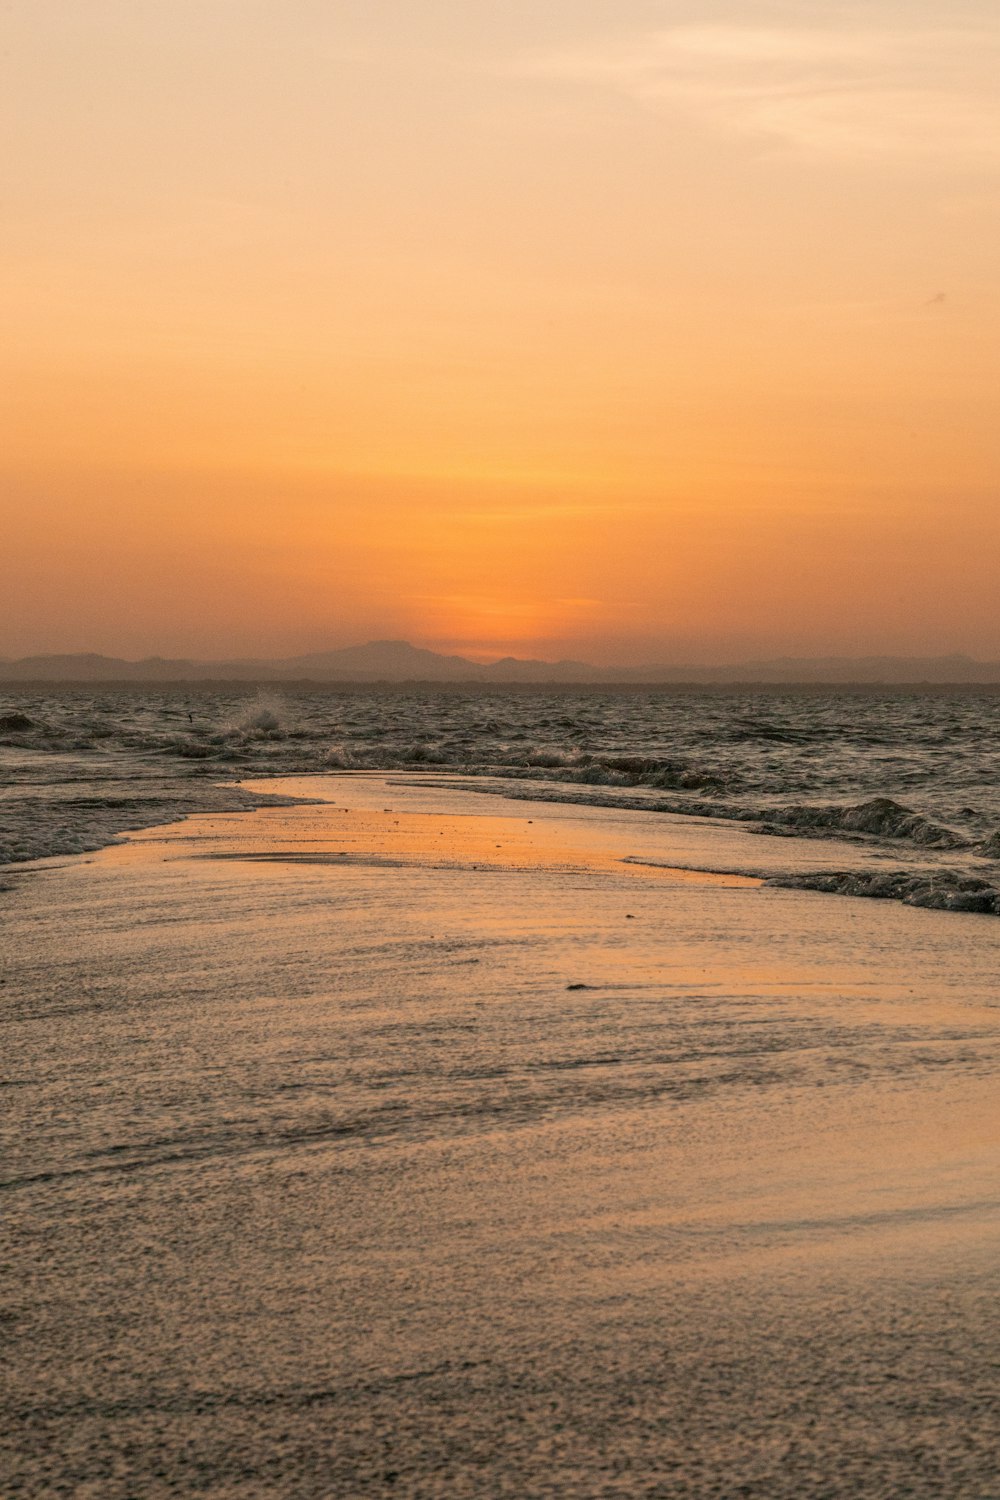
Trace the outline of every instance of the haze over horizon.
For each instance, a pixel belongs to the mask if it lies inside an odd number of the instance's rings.
[[[460,684],[563,686],[722,686],[736,684],[764,686],[847,685],[874,687],[995,687],[1000,685],[1000,661],[982,661],[966,656],[779,657],[713,665],[661,661],[621,667],[563,659],[557,661],[511,656],[482,659],[432,652],[400,640],[381,640],[284,658],[201,659],[171,658],[155,654],[136,660],[91,653],[32,656],[11,661],[0,657],[0,688],[43,684],[271,684]]]
[[[0,121],[19,165],[6,184],[0,400],[0,657],[91,651],[122,657],[284,657],[385,637],[474,658],[573,658],[609,667],[671,662],[708,666],[775,656],[1000,654],[994,578],[1000,549],[1000,299],[994,265],[1000,213],[1000,13],[984,0],[955,0],[946,17],[926,0],[819,0],[805,9],[782,0],[417,0],[413,3],[99,0],[77,7],[13,0],[0,18]]]

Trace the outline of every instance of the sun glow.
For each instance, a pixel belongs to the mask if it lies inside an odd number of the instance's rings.
[[[738,650],[956,650],[1000,654],[988,561],[1000,543],[995,393],[1000,381],[1000,310],[993,264],[1000,200],[993,65],[1000,50],[1000,21],[973,0],[959,0],[947,27],[876,0],[859,28],[826,8],[776,29],[766,6],[674,7],[673,25],[649,28],[646,6],[519,7],[416,5],[390,36],[372,8],[154,6],[79,6],[54,30],[39,7],[17,0],[4,11],[10,42],[0,112],[24,145],[23,170],[10,188],[1,261],[9,294],[0,364],[4,524],[2,653],[74,649],[206,653],[303,650],[384,634],[496,653],[723,658]]]

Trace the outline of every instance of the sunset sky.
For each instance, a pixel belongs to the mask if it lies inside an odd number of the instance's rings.
[[[0,655],[92,650],[117,654],[282,655],[389,635],[471,655],[576,656],[604,663],[726,661],[754,655],[966,652],[1000,658],[1000,284],[1000,6],[987,0],[372,0],[6,0],[0,12],[0,127],[3,133],[0,348]]]

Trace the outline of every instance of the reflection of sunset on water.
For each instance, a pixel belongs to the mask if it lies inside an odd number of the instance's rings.
[[[4,140],[0,424],[0,1498],[31,1500],[998,1500],[1000,1059],[1000,613],[997,608],[1000,345],[1000,8],[990,0],[361,0],[5,0],[0,7],[0,131]]]
[[[924,1495],[908,1444],[932,1407],[946,1495],[978,1495],[995,1457],[993,1304],[997,1291],[997,924],[986,919],[820,896],[669,866],[739,860],[755,837],[706,821],[508,800],[488,786],[475,793],[439,777],[294,777],[267,787],[328,802],[191,818],[82,861],[55,862],[22,884],[7,927],[21,960],[6,1000],[20,1017],[4,1161],[19,1257],[46,1245],[31,1281],[45,1300],[11,1347],[26,1474],[44,1476],[71,1445],[80,1474],[174,1466],[181,1447],[220,1490],[267,1471],[305,1495],[393,1492],[371,1459],[386,1446],[413,1494],[476,1496],[499,1460],[512,1494],[599,1495],[612,1454],[622,1494],[652,1492],[664,1471],[680,1497],[766,1475],[768,1497],[899,1493],[899,1476]],[[818,859],[808,840],[757,840],[763,859]]]

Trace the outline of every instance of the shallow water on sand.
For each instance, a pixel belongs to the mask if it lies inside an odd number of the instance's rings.
[[[808,836],[820,844],[847,840],[881,850],[886,862],[863,877],[829,857],[804,876],[765,860],[771,871],[835,893],[896,898],[916,905],[1000,915],[1000,789],[996,776],[1000,692],[985,690],[868,690],[514,689],[301,685],[256,693],[246,687],[10,688],[0,695],[0,864],[100,848],[125,830],[153,826],[191,813],[245,809],[274,799],[262,781],[252,794],[235,782],[343,770],[447,770],[490,792],[502,783],[509,795],[579,805],[628,807],[747,825],[771,839]],[[742,869],[752,874],[762,861],[751,857]]]
[[[3,1209],[7,1283],[3,1494],[483,1497],[983,1497],[996,1493],[1000,1197],[997,1193],[1000,923],[884,903],[847,901],[691,871],[727,867],[722,844],[750,832],[649,813],[510,802],[429,779],[324,779],[325,804],[196,817],[96,855],[24,870],[5,899]],[[793,839],[785,857],[809,863],[816,846]]]

